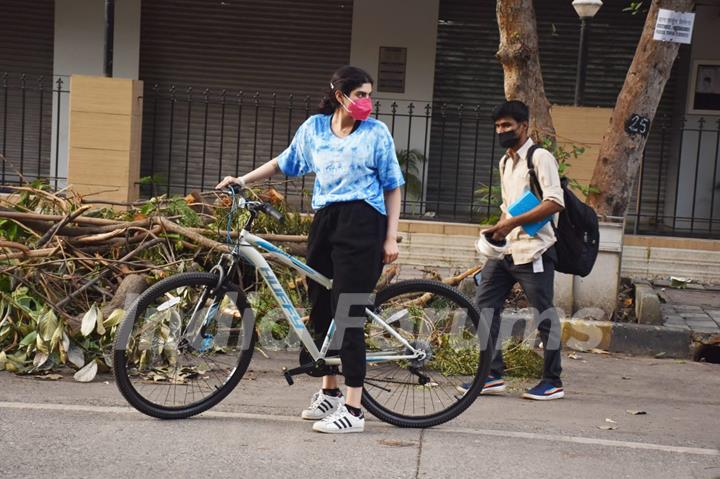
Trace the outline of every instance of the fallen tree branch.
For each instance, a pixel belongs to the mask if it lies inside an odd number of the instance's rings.
[[[51,228],[36,242],[35,247],[38,248],[44,245],[50,241],[54,237],[58,230],[81,215],[91,207],[88,204],[79,208],[75,211],[63,218],[61,221]]]

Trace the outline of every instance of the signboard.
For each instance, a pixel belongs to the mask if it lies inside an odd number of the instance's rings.
[[[648,118],[635,113],[625,122],[625,130],[628,134],[633,135],[640,135],[647,138],[650,128],[650,121]]]
[[[679,43],[690,44],[691,42],[695,13],[678,12],[666,9],[660,9],[658,15],[653,38],[653,40]]]

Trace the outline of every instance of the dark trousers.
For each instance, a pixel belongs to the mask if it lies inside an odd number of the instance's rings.
[[[544,365],[543,380],[555,386],[561,387],[561,326],[558,314],[553,305],[554,287],[554,266],[556,255],[553,247],[543,255],[543,273],[533,273],[533,263],[515,265],[510,255],[501,260],[489,260],[480,273],[481,278],[476,297],[476,302],[486,322],[492,321],[490,329],[491,347],[497,347],[491,366],[491,374],[501,376],[505,373],[501,347],[498,343],[502,308],[515,283],[519,283],[526,294],[530,307],[536,310],[534,320],[544,347]]]
[[[338,344],[345,384],[350,387],[362,387],[366,372],[366,355],[364,333],[364,322],[352,321],[351,318],[366,317],[364,312],[367,300],[363,304],[355,303],[348,309],[339,296],[344,293],[364,294],[366,298],[373,292],[382,271],[383,248],[387,226],[387,218],[363,200],[343,203],[334,203],[323,208],[316,213],[310,230],[308,248],[308,265],[334,281],[330,291],[312,281],[308,281],[311,305],[310,322],[316,343],[320,347],[334,316],[337,327],[331,350],[335,351]],[[340,300],[341,307],[337,309]]]

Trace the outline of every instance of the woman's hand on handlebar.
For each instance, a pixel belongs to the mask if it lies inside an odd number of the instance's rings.
[[[226,176],[221,182],[216,185],[215,189],[220,190],[226,189],[231,186],[238,186],[241,188],[245,188],[245,182],[242,177]]]

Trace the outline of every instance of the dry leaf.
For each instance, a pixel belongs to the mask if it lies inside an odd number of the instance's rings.
[[[613,425],[603,425],[601,426],[597,426],[599,429],[604,430],[615,430],[617,427]]]
[[[647,413],[646,411],[638,410],[628,410],[626,411],[628,414],[635,415],[646,415]]]
[[[396,440],[386,439],[382,439],[384,440],[380,440],[377,442],[381,445],[393,447],[411,447],[416,445],[416,443],[414,442]]]
[[[568,358],[575,360],[579,360],[582,359],[581,356],[580,356],[574,352],[568,354]]]
[[[95,377],[97,373],[98,367],[96,361],[92,361],[87,364],[81,369],[74,374],[74,379],[79,382],[91,382]]]
[[[629,307],[632,306],[633,302],[633,299],[631,298],[626,298],[624,301],[624,305],[625,307]]]
[[[609,418],[607,418],[606,417],[605,422],[609,423],[616,424],[616,421],[613,420]]]
[[[628,380],[632,379],[631,377],[627,376],[623,376],[620,378],[624,380]]]
[[[42,380],[46,380],[53,381],[62,380],[63,376],[59,374],[46,374],[48,375],[44,375],[34,376],[35,379]]]
[[[592,347],[591,352],[596,354],[609,355],[610,353],[608,351],[597,348],[593,348]]]

